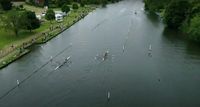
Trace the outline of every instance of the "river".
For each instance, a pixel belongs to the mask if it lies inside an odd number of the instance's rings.
[[[98,8],[76,24],[47,43],[42,45],[38,45],[31,47],[33,51],[0,71],[0,96],[4,96],[0,98],[0,107],[200,107],[200,46],[184,39],[182,34],[165,28],[160,18],[157,16],[144,11],[144,3],[140,0],[129,0],[109,5],[105,8]],[[72,57],[63,66],[56,69],[68,56]],[[107,58],[103,61],[103,54],[107,51],[109,51]],[[21,83],[17,87],[17,79]],[[110,96],[108,101],[108,92]],[[52,57],[52,61],[48,61]]]

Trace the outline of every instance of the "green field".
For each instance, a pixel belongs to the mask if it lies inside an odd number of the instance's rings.
[[[49,21],[46,21],[42,23],[40,28],[37,29],[32,31],[33,32],[25,31],[27,30],[22,30],[20,31],[18,36],[15,36],[13,32],[9,30],[0,29],[0,50],[2,50],[12,45],[13,43],[13,45],[17,45],[23,42],[23,41],[29,39],[27,38],[31,38],[31,36],[35,36],[39,34],[44,31],[49,29],[50,23]],[[70,11],[72,12],[68,15],[70,16],[65,17],[62,23],[64,24],[69,23],[69,24],[73,22],[75,19],[76,21],[76,17],[79,17],[82,13],[84,11],[90,11],[91,9],[91,8],[87,6],[88,7],[80,7],[78,10],[74,11]],[[41,8],[36,7],[34,8],[33,6],[25,5],[25,8],[32,10],[36,10],[38,12],[42,10]],[[57,24],[58,23],[54,21],[53,24],[54,25],[56,26]],[[60,10],[58,9],[56,8],[56,10]]]

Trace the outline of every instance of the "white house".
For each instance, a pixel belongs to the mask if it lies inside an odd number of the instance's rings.
[[[62,22],[63,20],[63,15],[57,13],[56,15],[55,13],[55,20],[58,22]]]

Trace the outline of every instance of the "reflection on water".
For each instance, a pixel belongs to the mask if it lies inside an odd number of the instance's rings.
[[[155,13],[151,12],[146,12],[147,18],[151,21],[153,25],[157,27],[161,22],[161,18]]]
[[[170,28],[165,28],[163,32],[164,39],[165,38],[169,41],[170,41],[172,45],[173,43],[176,48],[177,45],[181,45],[181,47],[185,47],[185,51],[188,56],[191,56],[192,60],[193,59],[199,60],[200,56],[200,44],[198,43],[193,42],[195,41],[191,41],[186,38],[187,35],[183,34],[182,33],[175,30],[169,29]]]

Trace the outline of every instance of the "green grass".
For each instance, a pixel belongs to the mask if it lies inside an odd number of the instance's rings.
[[[6,48],[11,45],[14,44],[18,44],[23,42],[23,41],[31,36],[43,31],[47,30],[49,28],[50,24],[51,23],[47,21],[43,23],[42,23],[40,28],[37,29],[32,31],[32,32],[27,31],[29,30],[22,30],[20,31],[18,36],[15,36],[14,32],[10,31],[11,30],[5,31],[4,29],[0,29],[0,50],[4,48]]]
[[[29,39],[32,39],[34,35],[35,36],[40,36],[41,34],[41,32],[45,32],[48,31],[51,24],[49,21],[46,21],[42,23],[40,28],[37,29],[32,31],[33,32],[30,32],[26,30],[20,30],[19,35],[17,36],[15,36],[13,31],[10,30],[6,31],[4,29],[0,29],[0,50],[3,50],[9,47],[13,44],[15,45],[13,46],[18,46],[24,42],[25,41]],[[73,10],[69,15],[70,16],[65,17],[62,23],[65,25],[65,28],[72,25],[73,23],[77,21],[80,16],[83,11],[89,11],[93,10],[89,7],[81,7],[77,10]],[[57,22],[54,21],[52,22],[54,26],[58,25]],[[29,9],[34,8],[39,8],[37,7],[32,7]],[[55,10],[59,10],[58,8]]]
[[[15,36],[13,32],[11,31],[6,31],[2,29],[0,29],[0,50],[6,51],[4,50],[9,49],[12,44],[18,47],[14,49],[14,50],[6,54],[1,58],[0,59],[0,68],[2,68],[6,66],[22,56],[30,51],[25,49],[22,53],[19,53],[19,48],[23,46],[21,45],[24,43],[28,43],[28,45],[32,45],[34,42],[31,41],[33,40],[31,39],[36,38],[36,43],[43,43],[47,42],[51,39],[56,36],[63,31],[60,30],[62,29],[56,29],[52,31],[49,31],[49,28],[52,23],[53,27],[54,26],[60,25],[55,21],[54,21],[51,23],[48,21],[46,21],[41,24],[41,27],[31,32],[30,32],[26,30],[22,30],[20,31],[18,36]],[[84,12],[85,12],[84,16],[88,15],[86,14],[88,13],[94,9],[95,8],[87,7],[81,7],[77,10],[73,10],[68,16],[64,18],[62,24],[64,25],[64,29],[67,29],[79,20],[80,20],[83,13]],[[43,41],[44,36],[42,33],[43,32],[49,33],[52,35],[47,36],[45,41],[44,39]]]
[[[36,33],[36,32],[22,31],[20,31],[18,36],[15,36],[13,32],[9,31],[6,31],[2,29],[0,31],[0,50],[4,48],[6,48],[7,45],[15,44],[16,41],[24,40],[22,39],[29,37],[27,36],[32,35]]]
[[[23,4],[24,8],[27,10],[33,11],[37,14],[40,14],[44,12],[46,10],[44,8],[32,6],[27,4]]]
[[[26,54],[30,52],[31,51],[26,49],[24,50],[22,51],[24,52],[19,53],[19,50],[16,50],[11,53],[5,57],[0,60],[0,69],[8,65],[19,58]]]

